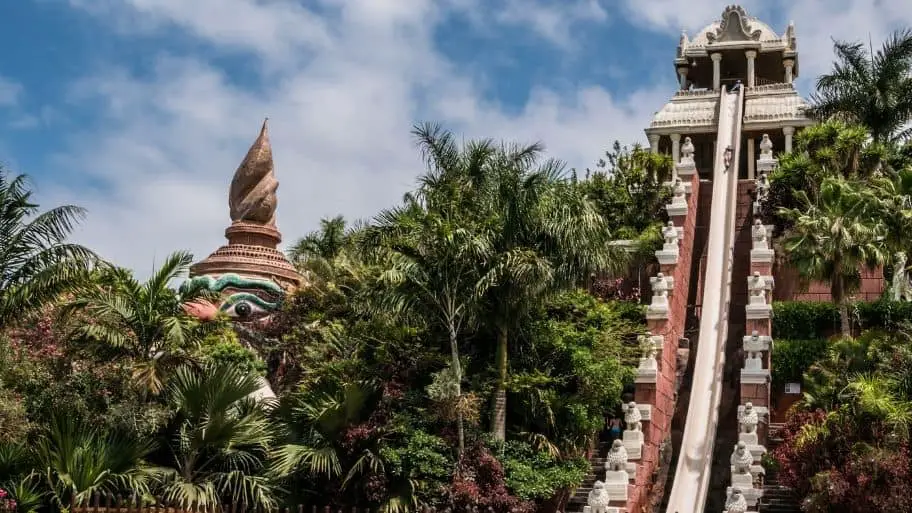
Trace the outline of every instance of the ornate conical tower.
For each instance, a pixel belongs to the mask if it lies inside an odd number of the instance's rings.
[[[302,277],[277,247],[281,240],[281,234],[275,224],[278,181],[275,176],[271,146],[269,141],[267,121],[264,121],[259,135],[250,148],[234,175],[229,192],[229,210],[232,223],[225,232],[228,243],[218,249],[207,258],[191,266],[191,280],[184,286],[205,288],[223,294],[223,300],[219,309],[231,316],[242,319],[263,317],[275,309],[287,293],[302,284]]]

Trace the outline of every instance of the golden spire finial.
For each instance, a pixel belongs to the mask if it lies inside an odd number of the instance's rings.
[[[235,173],[230,187],[229,198],[230,215],[233,222],[244,221],[253,223],[274,225],[277,204],[276,191],[279,183],[275,177],[271,146],[268,135],[268,118],[265,118],[258,137],[253,143]]]

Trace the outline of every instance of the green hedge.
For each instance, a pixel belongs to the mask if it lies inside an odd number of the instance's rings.
[[[774,389],[779,390],[788,382],[800,382],[804,373],[816,362],[825,356],[828,346],[827,339],[817,338],[819,339],[800,340],[776,339],[773,346],[771,366],[773,370],[772,377]]]
[[[773,335],[774,340],[812,340],[826,338],[839,332],[840,320],[838,310],[834,304],[826,302],[791,302],[774,302]],[[912,322],[912,302],[897,302],[883,300],[873,303],[862,302],[854,303],[850,310],[854,329],[882,328],[889,330],[895,330],[905,323]]]

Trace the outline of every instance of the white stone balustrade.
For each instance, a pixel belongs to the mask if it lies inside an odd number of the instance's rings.
[[[753,458],[755,464],[759,464],[764,454],[768,451],[764,446],[760,445],[756,426],[765,422],[769,414],[768,408],[760,406],[754,406],[752,403],[748,402],[738,407],[739,437],[739,442],[743,442],[747,447]],[[756,417],[756,423],[752,422]],[[747,423],[743,422],[746,418]],[[754,429],[749,432],[748,429]]]
[[[763,173],[772,171],[778,165],[778,161],[773,154],[773,146],[772,142],[767,134],[763,134],[760,143],[760,155],[756,162],[756,165],[758,172]]]
[[[683,237],[683,227],[676,227],[672,221],[669,221],[665,227],[663,227],[662,234],[664,239],[663,248],[655,252],[656,257],[660,264],[665,265],[676,265],[679,255],[680,242]]]
[[[614,497],[608,487],[607,483],[598,480],[593,484],[593,488],[590,492],[587,499],[587,506],[584,507],[584,513],[609,513],[610,508],[609,504],[612,500],[623,501],[627,501],[627,483],[625,479],[622,489],[624,491],[617,490]]]
[[[627,485],[631,479],[635,479],[636,471],[636,465],[629,461],[629,456],[626,448],[624,444],[621,440],[615,440],[607,455],[605,466],[606,477],[605,478],[605,488],[610,499],[616,501],[627,500]]]
[[[765,474],[764,468],[760,465],[755,463],[754,456],[749,449],[746,443],[739,441],[735,445],[730,458],[731,472],[731,480],[732,488],[738,488],[744,491],[752,489],[761,476]]]
[[[751,263],[763,263],[772,264],[774,259],[775,252],[770,246],[771,231],[759,218],[754,221],[752,228],[752,247],[750,255]]]
[[[684,141],[680,149],[680,160],[675,165],[676,174],[680,177],[691,177],[696,173],[696,169],[694,157],[695,148],[690,137],[684,137]]]
[[[748,503],[741,489],[733,487],[729,493],[725,505],[725,513],[746,513],[748,510]]]
[[[743,407],[739,409],[738,417],[739,427],[739,441],[745,444],[753,459],[754,463],[759,463],[763,455],[767,452],[766,448],[759,443],[758,433],[757,429],[761,419],[761,415],[758,409],[754,408],[751,402],[747,402]]]
[[[629,460],[638,460],[642,458],[642,448],[645,442],[642,427],[642,422],[651,419],[651,405],[639,405],[632,401],[623,407],[625,418],[626,428],[622,436],[622,442],[627,452]],[[642,414],[647,412],[647,416]]]
[[[771,338],[767,336],[759,337],[758,332],[754,331],[751,336],[745,336],[743,339],[743,349],[745,356],[745,363],[744,367],[741,371],[741,382],[748,384],[765,384],[769,382],[770,374],[770,369],[762,367],[765,360],[765,352],[770,350]]]
[[[769,301],[774,282],[772,276],[762,276],[756,271],[753,276],[748,277],[748,281],[749,301],[746,307],[746,317],[748,320],[755,319],[769,319],[772,314],[772,307]]]
[[[646,353],[645,356],[640,359],[635,379],[635,383],[657,383],[658,379],[658,371],[659,369],[657,357],[657,351],[653,348],[649,348]]]
[[[666,210],[669,216],[673,217],[678,216],[685,216],[688,211],[687,192],[686,188],[680,178],[676,179],[672,188],[672,199],[670,204],[666,205]]]
[[[651,302],[647,308],[646,319],[667,319],[669,312],[669,296],[673,290],[674,282],[673,277],[667,277],[662,273],[658,273],[656,277],[650,278],[651,287],[653,292]]]

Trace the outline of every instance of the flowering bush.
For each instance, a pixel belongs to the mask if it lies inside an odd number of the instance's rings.
[[[641,292],[639,288],[624,278],[599,278],[594,281],[591,288],[592,294],[604,300],[608,300],[629,301],[639,303],[641,299]]]
[[[912,469],[909,450],[906,445],[891,446],[885,442],[888,438],[877,422],[857,423],[841,412],[826,412],[820,410],[813,412],[796,412],[791,415],[783,432],[783,442],[772,454],[779,467],[779,483],[792,488],[804,498],[802,509],[809,513],[899,513],[912,512]]]
[[[0,511],[16,511],[17,507],[17,503],[8,492],[4,489],[0,487]]]
[[[467,449],[458,465],[454,478],[449,490],[450,500],[455,510],[469,510],[474,507],[481,509],[488,508],[496,513],[530,513],[535,510],[534,503],[527,501],[523,501],[512,495],[507,489],[503,466],[485,447],[479,444]]]

